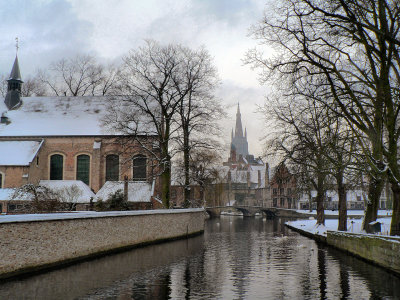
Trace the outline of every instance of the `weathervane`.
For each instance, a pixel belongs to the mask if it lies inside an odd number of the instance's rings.
[[[16,53],[18,53],[19,46],[18,41],[18,37],[15,38],[16,44]]]

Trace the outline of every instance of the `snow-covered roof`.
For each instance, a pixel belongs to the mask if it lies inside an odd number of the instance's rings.
[[[64,202],[79,203],[90,203],[90,198],[95,198],[95,195],[90,188],[86,184],[79,180],[40,180],[39,185],[45,186],[54,191],[60,194],[61,199],[60,200]]]
[[[33,197],[31,194],[25,193],[19,193],[17,197],[13,197],[16,190],[15,188],[0,188],[0,200],[5,200],[9,201],[10,200],[27,200],[29,201],[33,199]]]
[[[150,202],[152,194],[152,185],[146,182],[134,182],[130,181],[132,182],[128,182],[128,202]],[[97,192],[96,197],[97,199],[101,199],[104,201],[108,199],[110,195],[114,193],[119,190],[124,191],[124,181],[107,181],[99,191]]]
[[[92,136],[121,134],[125,134],[124,132],[106,128],[104,124],[104,118],[110,114],[109,107],[122,105],[120,98],[108,96],[84,96],[80,97],[30,97],[22,98],[22,104],[19,108],[12,110],[8,110],[4,102],[4,98],[0,98],[0,114],[6,111],[9,123],[0,124],[0,137],[21,136]],[[140,134],[145,133],[150,133],[150,129],[145,127],[144,122],[141,122],[137,132]],[[132,111],[132,104],[130,108]]]
[[[15,140],[1,141],[0,139],[0,166],[29,166],[29,165],[35,157],[43,142],[42,140],[38,141],[21,141]]]

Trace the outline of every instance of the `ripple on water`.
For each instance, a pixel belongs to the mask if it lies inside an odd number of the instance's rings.
[[[313,241],[288,230],[280,220],[263,220],[259,218],[221,217],[220,220],[207,220],[205,234],[195,238],[150,246],[90,261],[32,277],[0,284],[0,299],[241,299],[384,299],[400,299],[400,279],[378,268],[334,250],[319,246]]]

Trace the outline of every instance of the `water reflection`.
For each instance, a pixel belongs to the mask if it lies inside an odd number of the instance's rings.
[[[0,299],[383,299],[394,299],[400,297],[400,279],[383,270],[334,250],[318,245],[313,241],[288,230],[284,225],[284,220],[267,220],[259,218],[223,217],[207,221],[205,235],[194,238],[151,246],[86,262],[66,268],[32,277],[0,284]]]

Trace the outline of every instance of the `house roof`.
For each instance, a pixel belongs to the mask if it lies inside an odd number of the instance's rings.
[[[95,198],[95,194],[92,191],[89,186],[88,186],[83,182],[79,180],[40,180],[39,185],[45,186],[55,192],[60,193],[60,196],[64,199],[60,199],[61,201],[71,203],[90,203],[90,198]],[[72,195],[75,193],[75,196]]]
[[[3,166],[29,166],[29,165],[35,157],[43,142],[42,140],[20,141],[16,140],[8,141],[4,141],[0,140],[0,165]]]
[[[152,185],[146,182],[134,182],[130,181],[128,184],[128,202],[150,202],[152,194]],[[108,199],[110,195],[118,191],[119,190],[124,191],[124,181],[107,181],[99,191],[97,192],[96,197],[97,199],[101,199],[104,201]]]
[[[30,97],[22,98],[22,105],[16,109],[12,110],[8,110],[3,99],[0,98],[0,114],[6,112],[9,122],[0,124],[0,137],[37,136],[87,136],[116,135],[133,134],[133,129],[128,132],[124,128],[116,129],[107,126],[105,119],[110,116],[114,117],[110,107],[120,107],[125,104],[123,111],[128,112],[131,117],[135,110],[130,103],[122,103],[121,98],[109,96],[83,96],[81,97]],[[137,118],[135,121],[139,120],[136,134],[152,134],[152,127],[150,122],[144,122],[144,116],[136,112]],[[121,120],[127,124],[136,129],[136,125],[130,124],[131,120]]]
[[[0,188],[0,200],[16,200],[20,201],[22,200],[27,201],[31,201],[33,198],[32,194],[26,193],[17,193],[19,194],[15,196],[17,197],[13,197],[16,191],[16,188]]]

